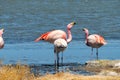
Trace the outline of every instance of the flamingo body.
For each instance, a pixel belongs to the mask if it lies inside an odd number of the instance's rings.
[[[4,41],[2,36],[4,31],[4,29],[1,29],[0,32],[0,49],[4,47]]]
[[[4,41],[2,37],[0,37],[0,49],[4,47]]]
[[[67,39],[67,35],[64,31],[60,30],[52,30],[54,31],[47,32],[43,34],[38,38],[35,40],[37,42],[41,40],[44,40],[51,43],[54,43],[55,40],[61,38],[61,39],[65,39],[66,40]]]
[[[97,34],[93,34],[88,36],[86,44],[91,47],[94,48],[99,48],[104,45],[106,44],[106,42],[103,37]]]
[[[59,54],[57,53],[62,52],[67,48],[67,44],[66,40],[60,38],[60,39],[55,40],[54,43],[54,53],[55,53]]]

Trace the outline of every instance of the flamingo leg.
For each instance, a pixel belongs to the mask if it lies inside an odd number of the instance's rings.
[[[96,53],[97,59],[98,61],[98,48],[96,48]]]
[[[63,69],[63,53],[62,51],[61,57],[61,61],[62,71]]]
[[[55,66],[55,71],[57,71],[57,55],[58,54],[54,53],[54,58],[55,56],[54,60]]]
[[[57,53],[57,64],[56,69],[57,67],[57,72],[59,72],[59,53]]]
[[[93,55],[93,48],[91,48],[91,55]]]
[[[58,72],[59,72],[59,54],[57,53],[55,53],[55,71]]]
[[[63,66],[63,53],[62,51],[61,62],[61,66]]]

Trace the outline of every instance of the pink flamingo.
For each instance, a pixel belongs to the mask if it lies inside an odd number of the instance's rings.
[[[74,22],[72,22],[68,24],[67,27],[67,35],[65,31],[61,30],[55,30],[47,32],[43,34],[34,41],[37,42],[41,40],[43,40],[51,43],[54,44],[54,48],[55,60],[55,67],[58,71],[59,65],[59,52],[63,52],[64,51],[67,46],[67,44],[71,42],[72,38],[71,29],[76,23]],[[63,53],[62,54],[62,57],[61,58],[63,64]]]
[[[1,29],[0,32],[0,49],[4,47],[4,41],[2,35],[4,31],[4,29]]]
[[[85,31],[85,40],[86,38],[85,42],[87,46],[92,47],[92,55],[93,53],[93,48],[96,48],[96,54],[98,60],[98,48],[99,48],[104,45],[107,44],[107,43],[104,38],[100,35],[96,34],[89,35],[89,33],[88,29],[84,28],[83,29],[84,33]]]

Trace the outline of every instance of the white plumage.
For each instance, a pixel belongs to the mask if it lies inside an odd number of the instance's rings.
[[[4,41],[2,37],[0,37],[0,49],[4,47]]]
[[[67,46],[67,42],[63,39],[58,39],[54,41],[54,52],[58,54],[59,52],[63,52],[66,48]]]
[[[62,38],[55,40],[54,42],[54,46],[55,60],[55,65],[57,72],[59,68],[59,53],[62,52],[61,61],[61,65],[63,65],[63,52],[67,47],[67,41],[64,39],[60,39]]]
[[[0,49],[4,47],[4,41],[2,36],[4,29],[1,29],[0,32]]]

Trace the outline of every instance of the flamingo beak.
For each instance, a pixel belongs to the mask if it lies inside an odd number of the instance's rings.
[[[4,29],[0,29],[3,31],[4,33]]]
[[[77,23],[75,22],[71,22],[72,25],[75,25]]]

